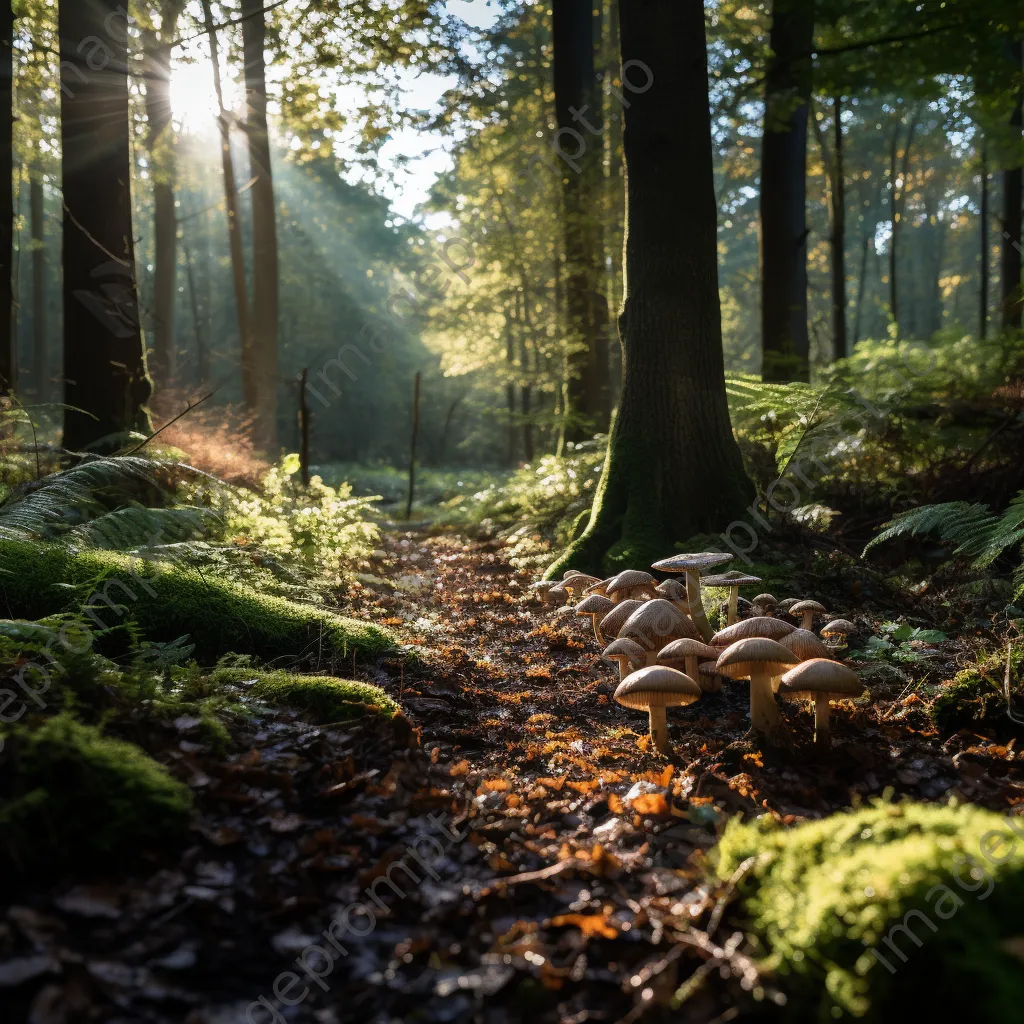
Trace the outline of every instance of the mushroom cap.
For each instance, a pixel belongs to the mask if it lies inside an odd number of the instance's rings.
[[[796,699],[802,698],[806,699],[823,694],[839,697],[859,697],[863,692],[863,684],[854,671],[838,662],[823,658],[816,658],[801,663],[783,675],[778,690],[780,695]]]
[[[595,594],[591,594],[578,603],[575,607],[575,613],[580,616],[597,614],[604,615],[617,606],[609,598]]]
[[[746,639],[738,640],[721,653],[716,664],[717,673],[733,679],[748,679],[753,671],[766,671],[771,675],[779,675],[788,667],[798,662],[796,655],[775,641],[764,637],[753,637]]]
[[[670,601],[681,600],[686,600],[686,588],[685,583],[676,578],[670,578],[657,585],[655,589],[661,596]]]
[[[665,707],[691,704],[703,694],[698,684],[684,673],[666,666],[655,665],[642,668],[630,674],[617,688],[614,695],[616,701],[624,706],[639,710],[645,710],[651,707]]]
[[[700,641],[687,637],[673,641],[661,649],[658,653],[659,661],[679,660],[689,657],[717,660],[721,650]]]
[[[717,632],[712,638],[711,643],[720,648],[734,643],[740,640],[757,637],[778,640],[794,631],[795,627],[783,620],[765,616],[754,616],[737,622]]]
[[[657,561],[651,567],[664,572],[682,572],[694,570],[702,571],[725,563],[734,557],[732,553],[712,552],[690,553],[679,554]]]
[[[818,658],[829,658],[831,654],[830,650],[813,632],[798,627],[780,640],[781,645],[793,652],[801,662]]]
[[[646,660],[645,652],[638,644],[627,638],[616,638],[602,653],[604,658],[611,660],[622,658],[627,658],[631,663],[643,666]]]
[[[808,599],[798,601],[789,607],[788,613],[792,615],[798,615],[807,612],[824,613],[826,610],[822,604],[814,600]]]
[[[588,595],[594,593],[600,594],[602,596],[606,596],[606,587],[615,577],[609,577],[605,579],[600,580],[585,587],[583,592]]]
[[[752,604],[775,607],[778,603],[772,594],[768,593],[761,593],[750,600]]]
[[[627,599],[615,605],[613,609],[601,620],[600,627],[601,632],[607,637],[616,637],[631,614],[639,608],[644,602],[633,599]]]
[[[761,578],[742,573],[734,569],[725,573],[701,578],[701,585],[711,587],[733,587],[753,585],[762,582]]]
[[[634,640],[648,651],[659,650],[669,642],[686,637],[698,640],[700,635],[691,620],[685,616],[670,602],[660,598],[643,602],[636,608],[618,631],[617,636]]]
[[[625,570],[613,577],[606,587],[606,594],[612,594],[621,591],[628,591],[645,585],[653,587],[657,582],[653,576],[643,570]]]
[[[823,626],[820,631],[823,636],[838,634],[844,635],[855,632],[857,628],[855,624],[848,620],[840,618],[832,621]]]
[[[800,599],[796,598],[787,598],[777,603],[777,607],[787,612],[792,608],[792,606],[798,603]]]
[[[563,580],[566,580],[574,576],[584,575],[578,570],[570,569],[563,572]]]
[[[574,575],[563,579],[561,586],[574,594],[580,593],[592,584],[601,582],[598,578],[578,572]]]

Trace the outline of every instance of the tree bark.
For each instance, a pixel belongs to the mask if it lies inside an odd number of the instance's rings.
[[[36,402],[46,402],[49,396],[49,370],[46,301],[45,200],[41,170],[37,164],[31,171],[30,184],[30,228],[32,243],[32,317],[33,331],[32,354],[32,381]]]
[[[847,304],[845,250],[846,222],[846,196],[844,140],[842,128],[842,98],[836,95],[834,103],[835,170],[832,192],[832,227],[831,250],[833,341],[833,360],[845,358],[847,354],[847,331],[846,310]]]
[[[140,326],[135,268],[130,191],[131,168],[127,50],[128,29],[119,0],[94,0],[90,3],[66,2],[60,3],[58,20],[61,54],[61,126],[64,212],[63,239],[64,371],[65,382],[64,447],[73,451],[113,449],[123,443],[126,431],[150,429],[145,404],[151,393]]]
[[[730,425],[725,389],[717,269],[717,211],[714,189],[703,3],[698,0],[621,0],[620,18],[623,60],[635,85],[623,114],[627,217],[623,309],[619,321],[624,357],[624,380],[620,407],[612,431],[604,470],[586,531],[547,573],[552,578],[568,567],[590,568],[639,567],[671,552],[673,541],[683,541],[697,533],[723,529],[743,511],[753,494]]]
[[[558,128],[554,141],[561,161],[566,272],[565,297],[567,320],[567,392],[565,437],[570,441],[580,441],[606,428],[610,407],[606,304],[601,301],[603,285],[603,248],[601,220],[603,131],[600,95],[596,81],[593,0],[553,0],[554,89]]]
[[[0,5],[0,110],[0,162],[3,184],[0,188],[0,394],[5,394],[14,389],[15,361],[12,319],[13,309],[13,188],[14,169],[13,136],[13,38],[15,19],[11,0],[4,0]]]
[[[898,338],[901,334],[899,293],[898,282],[898,242],[903,216],[908,179],[911,151],[918,124],[918,117],[916,111],[912,116],[908,126],[907,137],[904,145],[901,164],[897,168],[897,160],[899,156],[899,136],[901,119],[898,113],[895,123],[890,155],[891,209],[891,234],[889,246],[889,274],[890,314]]]
[[[980,193],[980,274],[979,317],[979,336],[982,341],[987,338],[990,264],[989,238],[990,199],[987,149],[983,149],[981,158]]]
[[[810,380],[807,290],[806,159],[808,118],[812,78],[811,54],[814,38],[814,5],[803,0],[775,0],[770,41],[772,55],[766,74],[764,127],[761,162],[761,257],[763,380],[774,382]]]
[[[1024,295],[1022,291],[1022,208],[1024,185],[1024,169],[1019,163],[1003,172],[1003,243],[1001,247],[1002,325],[1004,330],[1020,330],[1024,324]],[[1011,123],[1013,137],[1011,145],[1019,147],[1024,126],[1024,88],[1018,91]],[[1013,63],[1014,71],[1020,74],[1024,60],[1024,43],[1019,39],[1007,44],[1007,55]]]
[[[259,449],[272,453],[277,447],[279,277],[275,198],[267,114],[266,68],[264,55],[266,30],[263,0],[242,0],[241,8],[247,115],[246,122],[251,172],[255,180],[251,191],[252,211],[252,234],[253,300],[252,313],[255,385],[257,396],[257,415],[253,440]]]

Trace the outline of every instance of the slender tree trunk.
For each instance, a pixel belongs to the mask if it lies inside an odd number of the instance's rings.
[[[630,93],[624,127],[627,219],[623,310],[619,322],[624,354],[623,391],[591,517],[585,532],[548,572],[552,577],[568,567],[643,566],[695,534],[726,529],[753,496],[731,428],[725,390],[717,268],[717,211],[714,187],[703,3],[693,0],[621,0],[620,17],[623,61],[643,62],[650,88]]]
[[[600,94],[596,82],[593,0],[553,0],[554,87],[558,129],[555,140],[562,162],[563,199],[566,270],[565,291],[568,333],[567,440],[580,441],[606,426],[610,406],[606,324],[608,307],[600,301],[603,287],[602,228],[600,221],[603,149]]]
[[[195,344],[196,362],[195,380],[200,388],[206,388],[209,378],[208,355],[204,329],[200,314],[193,255],[187,236],[184,232],[182,238],[182,244],[189,294]]]
[[[32,381],[36,400],[43,403],[49,399],[49,369],[47,328],[46,267],[45,199],[41,171],[38,164],[31,170],[30,189],[30,227],[32,242],[32,318],[33,330],[32,353]]]
[[[0,187],[0,394],[6,394],[15,387],[15,360],[13,326],[13,200],[14,178],[13,129],[13,38],[15,19],[11,0],[0,0],[0,117],[0,165],[3,183]]]
[[[842,99],[838,95],[834,100],[835,172],[832,194],[832,235],[831,244],[833,347],[833,359],[844,359],[847,354],[847,334],[846,311],[847,304],[845,251],[846,231],[846,197],[844,140],[842,126]]]
[[[1022,209],[1024,186],[1024,168],[1019,164],[1005,170],[1003,176],[1003,199],[1004,203],[1003,222],[1004,239],[1001,247],[1002,323],[1004,330],[1020,330],[1024,324],[1024,297],[1022,290]],[[1024,88],[1017,93],[1017,100],[1011,120],[1012,144],[1019,147],[1024,126]],[[1012,62],[1015,73],[1020,74],[1024,60],[1024,42],[1018,39],[1007,45],[1007,55]]]
[[[264,55],[266,30],[263,0],[243,0],[241,6],[247,113],[246,121],[251,171],[255,179],[252,189],[253,283],[253,339],[258,412],[254,440],[260,449],[271,452],[277,448],[279,278],[275,199],[267,114],[266,68]]]
[[[507,442],[506,462],[510,466],[514,466],[516,462],[516,432],[515,425],[516,409],[514,376],[515,372],[514,330],[512,314],[506,311],[506,370],[508,378],[505,389],[506,393],[507,425],[506,424]]]
[[[983,340],[987,338],[990,265],[989,223],[990,217],[990,196],[987,148],[983,148],[981,158],[980,203],[980,276],[979,313],[979,337]]]
[[[224,103],[219,64],[219,51],[215,25],[209,0],[202,0],[205,25],[209,42],[215,90],[218,103],[218,121],[221,138],[222,167],[234,296],[240,339],[243,401],[250,416],[256,417],[258,397],[255,379],[256,373],[254,349],[250,324],[247,282],[238,203],[238,194],[231,143],[229,118]]]
[[[872,237],[871,233],[866,233],[862,245],[862,251],[854,316],[854,326],[853,345],[855,348],[861,338],[861,329],[863,302],[866,290],[868,259]]]
[[[900,118],[897,114],[890,154],[891,208],[891,234],[889,248],[889,299],[892,322],[896,330],[897,338],[901,333],[901,318],[899,284],[899,242],[908,181],[911,151],[917,128],[918,121],[916,111],[911,117],[903,150],[901,162],[898,167],[899,149]]]
[[[111,448],[121,443],[127,430],[150,430],[145,404],[151,393],[140,326],[136,282],[130,192],[131,169],[127,49],[128,29],[119,0],[94,0],[88,3],[64,2],[59,5],[59,32],[61,52],[61,125],[64,215],[63,236],[64,350],[65,401],[64,446],[72,451]],[[89,66],[101,54],[107,62],[99,71]]]
[[[605,29],[602,40],[605,105],[605,144],[606,192],[605,255],[610,267],[606,274],[607,324],[611,407],[617,406],[621,389],[622,369],[622,354],[614,319],[620,312],[624,209],[624,186],[622,156],[622,106],[612,89],[618,71],[620,49],[619,28],[619,0],[606,0]],[[615,90],[622,93],[621,83]]]

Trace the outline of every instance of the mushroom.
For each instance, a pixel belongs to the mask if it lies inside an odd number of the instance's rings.
[[[751,601],[752,607],[752,611],[755,616],[770,616],[772,611],[776,609],[778,603],[772,594],[767,593],[763,593],[754,597]]]
[[[581,573],[574,570],[569,571],[573,574],[565,576],[560,585],[570,592],[571,596],[574,600],[579,601],[585,589],[595,583],[601,582],[598,578]]]
[[[857,628],[855,624],[845,619],[839,618],[828,623],[821,628],[821,637],[827,637],[838,636],[842,637],[844,642],[847,635],[856,631]]]
[[[825,607],[817,601],[807,599],[799,601],[793,604],[788,610],[789,615],[800,616],[801,620],[800,625],[802,629],[813,630],[813,618],[815,613],[823,614],[826,610]]]
[[[784,730],[784,721],[774,698],[771,683],[772,677],[783,673],[787,666],[795,664],[798,659],[793,653],[773,640],[761,637],[753,637],[735,642],[721,653],[716,664],[717,673],[733,679],[750,679],[750,714],[753,729],[771,738]]]
[[[795,598],[787,598],[777,603],[777,609],[784,612],[788,613],[792,606],[797,603],[801,599]]]
[[[631,673],[645,666],[646,660],[646,653],[638,644],[626,638],[617,638],[603,652],[603,657],[608,660],[617,661],[619,669],[619,681],[621,682]]]
[[[629,617],[616,635],[636,641],[647,653],[647,665],[654,665],[657,661],[657,652],[669,642],[686,637],[698,640],[698,634],[694,624],[669,602],[659,598],[643,602]]]
[[[726,573],[702,578],[701,583],[702,587],[715,587],[730,588],[727,618],[727,625],[731,625],[738,620],[738,609],[739,587],[760,583],[762,579],[733,570]]]
[[[780,640],[781,645],[792,651],[800,661],[805,661],[818,658],[830,658],[830,650],[812,631],[801,628],[797,628]]]
[[[671,667],[682,668],[685,673],[701,685],[699,659],[716,661],[721,651],[702,642],[691,638],[683,638],[673,641],[661,649],[657,655],[657,663]]]
[[[687,600],[685,583],[675,578],[671,578],[654,587],[658,596],[669,601],[689,618],[689,605]]]
[[[658,598],[658,594],[655,588],[655,578],[648,573],[640,570],[626,570],[616,575],[606,586],[606,596],[617,602],[626,599]]]
[[[863,694],[863,685],[854,671],[834,660],[818,658],[803,662],[783,675],[778,691],[780,695],[793,699],[810,699],[814,701],[815,728],[814,742],[818,748],[830,747],[830,699],[847,697],[854,698]]]
[[[711,638],[712,645],[720,648],[728,646],[740,640],[757,637],[761,637],[778,641],[795,630],[791,624],[776,618],[755,616],[737,622],[721,630]]]
[[[585,587],[583,592],[585,596],[596,592],[601,596],[607,596],[606,591],[607,586],[614,578],[614,576],[600,580]]]
[[[536,598],[546,605],[558,607],[567,603],[568,595],[555,581],[540,581],[529,586],[535,594]]]
[[[604,641],[599,630],[599,624],[603,619],[615,606],[613,602],[606,597],[594,594],[586,597],[575,606],[575,614],[579,616],[590,615],[596,640],[601,645]]]
[[[704,611],[700,591],[701,571],[713,568],[728,561],[734,556],[730,553],[706,552],[681,554],[658,561],[651,567],[662,572],[675,573],[685,573],[689,616],[696,625],[704,641],[710,641],[713,633]]]
[[[646,710],[649,715],[649,729],[652,742],[661,753],[669,754],[669,746],[666,713],[667,706],[688,705],[699,699],[702,691],[697,683],[682,672],[665,666],[653,665],[632,672],[617,688],[614,695],[616,701],[624,706],[638,710]]]
[[[616,638],[629,616],[642,605],[641,601],[627,599],[615,605],[612,610],[601,620],[601,634],[609,640]]]
[[[697,680],[703,692],[708,693],[715,693],[720,691],[722,687],[722,677],[718,674],[715,662],[708,661],[700,663],[699,668],[699,674]]]

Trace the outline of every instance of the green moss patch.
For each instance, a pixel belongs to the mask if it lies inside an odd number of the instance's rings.
[[[1006,666],[1006,653],[998,652],[960,672],[940,689],[931,706],[932,717],[943,734],[949,734],[963,728],[1014,731],[1020,731],[1008,714],[1004,685]],[[1018,648],[1011,654],[1011,699],[1017,689],[1019,695],[1021,672],[1024,667],[1024,652]]]
[[[241,668],[220,668],[211,676],[216,683],[256,681],[248,692],[252,697],[271,705],[282,705],[306,712],[317,723],[339,722],[362,717],[368,714],[377,714],[391,718],[400,711],[399,705],[380,688],[368,684],[325,676],[298,675],[284,671],[265,671]]]
[[[263,595],[198,570],[162,563],[147,562],[111,551],[74,551],[60,546],[3,540],[0,544],[0,613],[12,618],[36,619],[88,605],[96,628],[110,628],[131,619],[147,639],[166,642],[188,634],[199,660],[214,661],[226,652],[240,652],[267,659],[285,656],[311,659],[318,664],[349,656],[354,650],[366,657],[375,657],[394,647],[394,638],[388,630],[280,598]]]
[[[99,730],[63,713],[39,722],[12,726],[3,734],[4,746],[0,759],[0,863],[8,870],[27,873],[73,868],[86,870],[134,864],[142,851],[157,851],[183,841],[191,807],[191,791],[135,745],[103,735]]]
[[[827,1021],[851,1016],[873,1021],[913,1020],[1015,1020],[1024,1001],[1024,968],[1002,945],[1020,933],[1024,912],[1024,817],[1011,820],[971,806],[943,807],[905,803],[877,804],[785,830],[765,820],[748,824],[730,823],[718,847],[718,872],[726,879],[749,857],[759,858],[741,885],[742,905],[767,966],[778,972],[780,985],[789,997],[785,1019]],[[940,978],[953,979],[955,984],[935,985]]]

